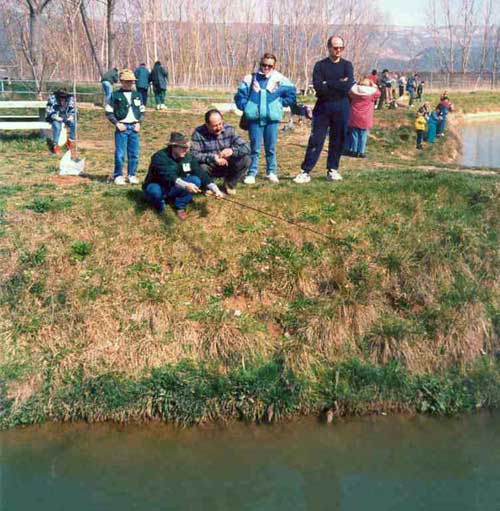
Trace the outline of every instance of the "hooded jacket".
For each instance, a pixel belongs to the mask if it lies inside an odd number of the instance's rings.
[[[366,86],[354,84],[349,92],[349,96],[351,100],[351,113],[349,121],[349,128],[370,129],[373,124],[373,115],[375,104],[381,93],[379,89],[375,86]]]
[[[283,117],[283,108],[292,105],[296,99],[296,88],[289,79],[274,69],[267,77],[260,73],[255,73],[246,75],[240,84],[234,99],[237,107],[244,112],[245,116],[248,121],[258,121],[262,126],[270,122],[279,122]]]

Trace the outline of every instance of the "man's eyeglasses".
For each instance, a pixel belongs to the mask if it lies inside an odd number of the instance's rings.
[[[259,65],[263,68],[274,68],[274,65],[272,64],[268,64],[262,63]]]
[[[345,48],[343,47],[339,47],[335,46],[331,48],[334,50],[342,50]]]

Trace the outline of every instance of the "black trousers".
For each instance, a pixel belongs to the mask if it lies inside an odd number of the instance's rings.
[[[217,177],[224,178],[227,185],[232,188],[236,187],[237,183],[243,179],[246,174],[251,162],[251,159],[249,155],[243,155],[245,156],[235,157],[231,156],[228,160],[228,166],[221,166],[204,164],[200,164],[201,168],[211,175],[213,177]]]

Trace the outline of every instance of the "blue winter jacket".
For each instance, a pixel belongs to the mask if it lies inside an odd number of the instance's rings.
[[[246,75],[240,84],[234,98],[237,108],[243,111],[248,121],[258,121],[260,125],[265,125],[269,122],[279,122],[283,116],[283,108],[292,105],[296,100],[296,88],[290,80],[274,69],[267,78],[262,73],[257,73]]]

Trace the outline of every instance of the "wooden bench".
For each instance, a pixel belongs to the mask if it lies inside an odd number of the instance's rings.
[[[0,110],[21,109],[38,109],[38,115],[0,115],[0,130],[38,130],[43,131],[51,129],[51,124],[45,121],[46,102],[42,101],[0,101]]]

